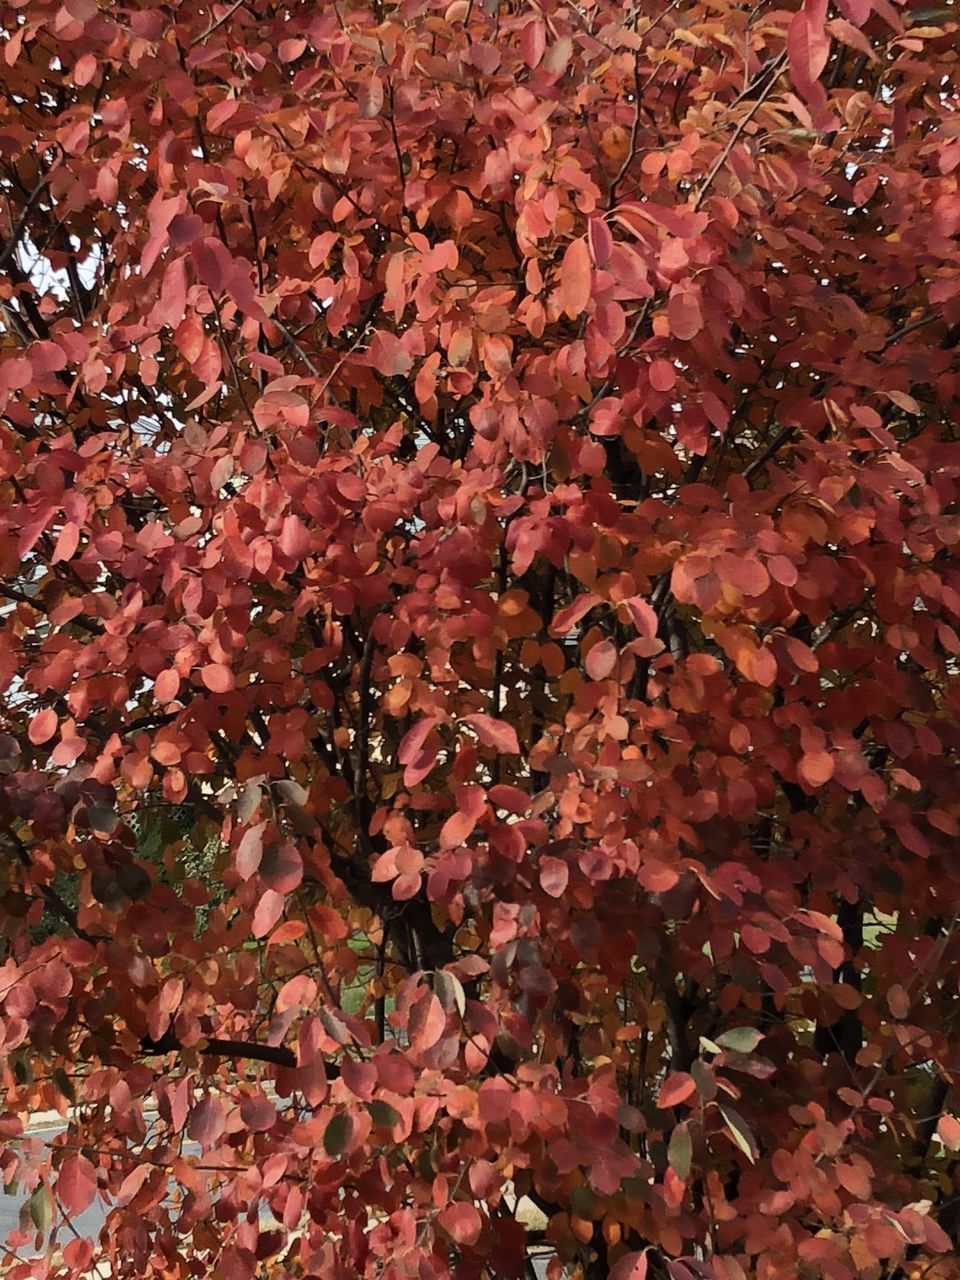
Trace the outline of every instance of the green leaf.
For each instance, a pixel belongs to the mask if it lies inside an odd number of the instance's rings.
[[[344,1112],[338,1112],[332,1118],[325,1129],[323,1137],[323,1146],[327,1155],[332,1158],[336,1158],[344,1151],[352,1133],[352,1124],[348,1115]]]
[[[434,975],[434,989],[445,1011],[449,1013],[455,1009],[461,1018],[464,1016],[466,999],[463,986],[456,976],[445,971],[441,970]]]
[[[914,10],[906,17],[911,27],[932,23],[936,24],[945,21],[960,21],[960,14],[956,8],[945,6],[935,6],[930,8]]]
[[[392,1128],[400,1122],[401,1118],[399,1114],[392,1106],[380,1099],[375,1099],[369,1105],[369,1111],[374,1124],[386,1128]]]
[[[668,1161],[677,1176],[681,1181],[686,1182],[689,1176],[692,1160],[692,1139],[687,1122],[682,1122],[673,1129],[668,1146]]]
[[[733,1109],[724,1104],[718,1104],[729,1132],[736,1144],[752,1163],[756,1161],[759,1151],[756,1141],[746,1121]]]
[[[53,1081],[61,1093],[72,1103],[76,1101],[76,1097],[74,1087],[72,1082],[62,1067],[58,1067],[53,1070],[52,1077]]]
[[[38,1232],[45,1233],[51,1225],[53,1213],[51,1197],[47,1188],[41,1184],[34,1192],[28,1201],[30,1218]]]
[[[120,888],[133,901],[139,901],[149,893],[152,886],[152,882],[148,873],[138,863],[130,863],[120,869],[117,878]]]
[[[716,1044],[722,1049],[744,1054],[748,1054],[755,1050],[764,1037],[762,1033],[754,1028],[746,1026],[740,1026],[728,1030],[718,1037]]]
[[[108,835],[113,833],[119,824],[119,817],[115,810],[106,805],[100,804],[95,804],[87,807],[87,817],[90,825],[93,830],[104,833]]]
[[[573,1210],[579,1217],[590,1218],[594,1211],[596,1204],[596,1197],[588,1187],[581,1185],[573,1188],[570,1194],[570,1203]]]

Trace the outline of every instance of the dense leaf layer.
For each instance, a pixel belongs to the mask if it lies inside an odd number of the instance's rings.
[[[2,1175],[27,1198],[2,1268],[12,1276],[79,1277],[98,1259],[117,1277],[521,1277],[534,1254],[596,1280],[958,1277],[958,1033],[960,525],[957,28],[952,6],[913,12],[888,0],[790,0],[785,8],[693,0],[409,0],[147,5],[6,3],[0,119],[0,683]],[[49,1145],[21,1137],[31,1112],[70,1108],[70,1125]],[[71,1218],[96,1202],[107,1216],[97,1241],[72,1238]]]

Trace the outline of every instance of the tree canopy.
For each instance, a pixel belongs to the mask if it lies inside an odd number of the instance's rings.
[[[2,0],[0,209],[0,1172],[25,1206],[0,1267],[13,1280],[112,1277],[325,1280],[560,1280],[952,1280],[960,1275],[959,688],[960,137],[955,9],[879,0],[629,0],[169,0]],[[30,1137],[29,1116],[55,1107],[66,1121],[52,1140]],[[95,1239],[73,1225],[93,1203],[105,1217]]]

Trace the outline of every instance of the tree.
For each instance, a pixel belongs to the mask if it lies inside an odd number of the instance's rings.
[[[0,736],[2,1176],[28,1199],[2,1268],[12,1277],[80,1277],[102,1262],[114,1277],[524,1277],[542,1257],[551,1277],[886,1280],[960,1277],[958,822],[960,159],[955,11],[877,0],[791,0],[782,8],[723,0],[355,0],[99,5],[96,0],[9,0],[2,8],[0,339]],[[70,1123],[46,1146],[23,1130],[31,1112],[56,1106]],[[107,1217],[95,1241],[69,1228],[94,1201]]]

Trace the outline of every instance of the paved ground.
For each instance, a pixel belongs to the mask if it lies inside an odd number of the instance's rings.
[[[18,1228],[20,1211],[26,1195],[22,1193],[12,1195],[0,1195],[0,1242],[5,1241],[9,1232]],[[52,1112],[47,1115],[36,1117],[29,1130],[29,1136],[49,1141],[62,1132],[65,1126],[57,1114]],[[95,1205],[74,1220],[77,1230],[82,1234],[95,1235],[102,1224],[105,1216],[102,1208]],[[19,1249],[20,1254],[29,1256],[31,1249]]]
[[[0,1195],[0,1243],[4,1242],[9,1232],[19,1227],[20,1210],[27,1197],[24,1192],[12,1195]],[[55,1112],[35,1116],[28,1130],[28,1137],[50,1141],[65,1130],[64,1120]],[[107,1207],[98,1201],[87,1210],[73,1219],[74,1225],[80,1235],[96,1237],[105,1220]],[[196,1143],[186,1142],[183,1148],[184,1154],[199,1154],[200,1148]],[[29,1245],[16,1250],[22,1256],[31,1256],[33,1250]],[[64,1243],[70,1236],[61,1231],[61,1239]]]

